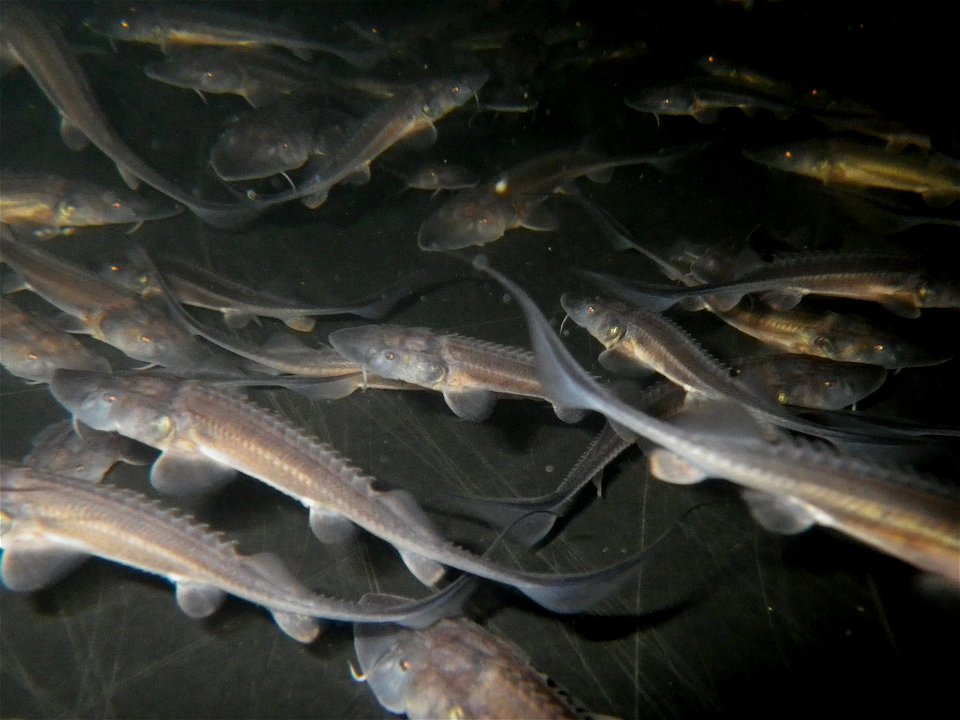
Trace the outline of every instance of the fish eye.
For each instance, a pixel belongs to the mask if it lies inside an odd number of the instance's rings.
[[[102,395],[102,400],[107,403],[110,404],[114,403],[117,399],[117,395],[113,393],[106,393]]]
[[[460,86],[454,85],[451,89],[453,93],[458,94],[459,94],[461,90]]]
[[[36,353],[32,351],[27,353],[27,358],[31,360],[35,360],[39,359],[39,355]]]
[[[429,104],[424,104],[421,109],[422,113],[426,114],[430,114],[431,109]]]
[[[585,308],[585,312],[590,315],[595,315],[597,311],[594,305],[587,305]]]
[[[289,143],[287,142],[282,142],[280,146],[284,149],[289,149]]]
[[[917,297],[919,301],[925,301],[929,299],[930,295],[930,289],[926,286],[920,286],[917,291]]]
[[[394,361],[395,360],[397,356],[395,352],[391,351],[388,351],[383,354],[383,358],[386,360],[390,361]]]
[[[153,342],[152,338],[146,334],[142,334],[139,338],[141,342],[146,343],[148,344]]]
[[[785,159],[789,160],[793,159],[793,155],[791,151],[787,150],[784,154]]]
[[[124,19],[125,20],[121,20],[119,24],[122,29],[129,29],[130,25],[128,21]]]
[[[613,340],[619,337],[621,333],[621,329],[618,324],[614,324],[609,326],[605,334],[609,339]]]
[[[829,338],[825,336],[818,336],[814,342],[815,347],[823,352],[832,352],[833,348],[833,344]]]
[[[123,204],[119,201],[115,201],[111,203],[111,206],[115,209],[119,209],[123,207]]]
[[[783,404],[787,404],[788,400],[788,394],[784,391],[778,392],[777,399],[778,403]]]
[[[459,705],[458,705],[449,710],[448,716],[448,720],[464,720],[466,716],[464,709]]]
[[[877,343],[873,345],[873,350],[876,352],[881,352],[885,350],[885,345],[882,343]]]
[[[116,272],[120,272],[122,270],[121,266],[114,264],[113,264],[109,266],[110,271],[116,273]]]
[[[406,672],[411,669],[412,665],[409,661],[405,659],[401,659],[398,663],[398,667],[399,667],[401,671]]]

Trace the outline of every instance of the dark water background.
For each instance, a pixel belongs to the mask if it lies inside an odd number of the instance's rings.
[[[605,564],[652,542],[690,507],[701,505],[653,555],[638,579],[596,611],[613,617],[554,617],[506,593],[484,592],[477,605],[488,626],[519,644],[542,669],[596,712],[628,717],[794,716],[907,712],[919,717],[956,704],[957,605],[926,595],[911,568],[822,530],[779,538],[756,525],[727,483],[682,488],[648,480],[644,457],[634,448],[607,471],[603,499],[594,498],[536,558],[504,549],[500,559],[534,569],[580,570]],[[627,108],[622,100],[650,85],[692,75],[691,63],[708,51],[755,66],[768,74],[856,99],[933,135],[941,151],[960,155],[958,65],[946,16],[935,4],[901,4],[894,14],[865,3],[803,3],[786,0],[752,7],[709,3],[538,3],[489,7],[511,19],[536,13],[535,29],[578,20],[594,30],[578,50],[584,53],[644,39],[651,52],[631,60],[557,69],[527,53],[483,55],[495,74],[522,67],[541,101],[532,116],[472,116],[470,106],[439,124],[438,153],[487,177],[541,151],[576,146],[588,135],[613,156],[720,137],[699,159],[671,175],[626,167],[604,186],[581,181],[584,195],[600,203],[643,240],[664,247],[680,238],[721,242],[744,237],[761,223],[773,233],[802,229],[813,248],[905,249],[949,269],[960,237],[955,229],[927,227],[883,238],[840,213],[818,183],[770,171],[743,158],[739,149],[812,132],[807,124],[729,113],[715,126],[685,118],[655,119]],[[207,621],[193,621],[178,610],[168,583],[94,560],[55,587],[27,596],[0,594],[0,714],[5,717],[355,717],[386,717],[366,687],[350,680],[351,630],[333,625],[309,648],[285,638],[262,611],[234,599]],[[336,188],[316,212],[291,203],[238,232],[211,229],[187,213],[126,235],[123,229],[82,231],[47,246],[92,268],[121,255],[132,242],[182,256],[258,287],[312,298],[361,296],[430,261],[416,246],[416,229],[441,200],[409,191],[375,166],[368,186]],[[543,403],[503,401],[485,424],[470,424],[453,417],[438,395],[366,391],[334,403],[309,403],[282,390],[252,395],[331,444],[372,474],[426,498],[436,489],[487,495],[538,495],[554,487],[601,426],[595,418],[575,427],[562,424]],[[185,187],[217,188],[205,160],[227,117],[247,109],[240,98],[198,96],[145,79],[141,66],[159,55],[151,48],[119,44],[115,53],[79,25],[91,9],[110,11],[105,3],[50,3],[44,7],[76,44],[104,50],[79,57],[106,112],[125,140],[157,169]],[[275,551],[309,587],[349,599],[373,590],[412,595],[422,592],[385,544],[367,537],[346,549],[330,550],[314,540],[298,503],[243,478],[216,495],[178,504],[238,540],[243,552]],[[571,210],[555,235],[517,231],[485,249],[493,265],[520,282],[557,323],[561,291],[584,288],[566,273],[573,266],[658,277],[638,254],[612,252],[588,220]],[[56,113],[25,72],[2,77],[1,168],[45,170],[120,184],[111,164],[93,148],[73,154],[58,141]],[[430,292],[390,320],[527,346],[524,320],[496,286],[471,282]],[[345,19],[389,29],[406,20],[452,16],[473,4],[445,3],[237,3],[227,6],[283,21],[323,39],[345,37]],[[863,407],[928,421],[959,421],[957,362],[896,373]],[[2,458],[21,458],[36,432],[65,415],[42,386],[29,386],[4,372],[0,380]],[[676,316],[722,358],[736,357],[753,348],[708,316]],[[958,344],[955,314],[927,312],[915,324],[931,342]],[[450,537],[480,550],[494,537],[478,525],[440,518]],[[595,341],[574,328],[566,342],[584,363],[598,372]],[[118,466],[110,481],[149,492],[144,470]],[[429,62],[442,67],[449,32],[440,27],[429,44]],[[317,337],[356,320],[320,322]],[[955,482],[955,464],[933,468]]]

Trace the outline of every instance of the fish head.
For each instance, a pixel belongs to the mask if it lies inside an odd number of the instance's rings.
[[[338,330],[329,335],[329,342],[343,356],[359,365],[367,372],[391,379],[403,381],[430,388],[438,387],[446,377],[448,368],[441,355],[441,345],[439,339],[427,329],[382,325],[370,325]]]
[[[125,41],[159,41],[163,36],[163,29],[151,14],[136,6],[128,6],[123,8],[123,12],[117,15],[96,15],[85,19],[83,23],[92,33],[115,39]]]
[[[3,365],[16,376],[47,383],[58,368],[65,368],[109,372],[111,368],[108,361],[104,358],[89,352],[70,338],[64,339],[58,336],[38,337],[35,343],[27,344],[16,342],[5,342],[3,349]]]
[[[461,106],[475,96],[488,78],[489,74],[485,70],[472,73],[468,73],[456,78],[444,78],[430,83],[425,90],[424,96],[425,100],[421,109],[424,116],[430,120],[438,120],[456,108]]]
[[[53,395],[76,419],[96,430],[114,431],[156,447],[174,431],[174,421],[172,415],[172,403],[183,382],[178,379],[144,374],[115,374],[76,370],[57,370],[51,379],[50,388]]]
[[[99,326],[100,336],[103,341],[119,349],[131,358],[170,368],[193,366],[201,360],[199,349],[195,339],[184,329],[165,315],[147,311],[147,305],[128,312],[105,312]]]
[[[133,291],[140,295],[148,295],[159,291],[151,275],[128,259],[106,263],[99,272],[100,277],[107,281]]]
[[[380,704],[390,712],[401,714],[407,710],[406,696],[413,681],[414,673],[413,661],[408,655],[407,648],[410,638],[414,636],[414,631],[393,625],[365,623],[355,625],[354,646],[361,670],[368,685]]]
[[[561,299],[561,304],[568,316],[576,323],[585,329],[606,347],[610,348],[622,338],[626,325],[617,303],[599,298],[583,298],[570,293],[564,293]]]
[[[829,177],[831,170],[830,151],[826,144],[816,139],[807,141],[778,145],[757,149],[744,149],[742,152],[744,156],[753,161],[774,169],[824,179]]]
[[[59,207],[61,215],[61,226],[86,226],[106,224],[135,223],[147,220],[159,219],[175,215],[182,211],[183,207],[162,203],[154,202],[135,195],[118,193],[110,189],[96,193],[82,192],[74,193],[66,197]]]
[[[693,91],[680,85],[650,89],[631,99],[626,103],[633,109],[658,115],[695,115],[699,109],[697,97]]]
[[[245,79],[242,70],[236,63],[228,61],[223,53],[210,53],[201,48],[197,51],[186,51],[167,56],[163,60],[145,65],[144,72],[149,78],[175,86],[215,94],[231,93],[244,86]]]
[[[423,222],[418,233],[418,244],[421,249],[431,251],[450,250],[485,244],[500,239],[508,229],[519,226],[520,219],[515,208],[508,198],[487,198],[477,192],[454,196]]]
[[[310,156],[313,143],[310,128],[292,125],[241,123],[229,128],[222,134],[211,152],[210,159],[213,169],[221,179],[229,181],[254,179],[268,177],[302,166]]]

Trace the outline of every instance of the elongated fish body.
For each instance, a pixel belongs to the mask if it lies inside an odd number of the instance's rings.
[[[135,188],[138,179],[185,206],[204,221],[220,227],[238,226],[257,217],[263,211],[253,206],[201,200],[159,174],[134,153],[116,133],[101,109],[86,78],[57,29],[47,17],[24,5],[9,3],[4,5],[4,19],[0,41],[23,65],[59,112],[63,120],[62,133],[69,146],[80,148],[87,139],[114,162],[127,183]]]
[[[354,131],[326,157],[317,159],[306,180],[297,188],[277,194],[256,196],[254,200],[258,206],[266,207],[301,198],[306,206],[314,208],[324,203],[330,188],[345,180],[364,181],[369,178],[371,163],[384,152],[401,140],[424,131],[435,133],[434,123],[470,99],[486,80],[486,73],[447,78],[413,86],[407,91],[385,102],[364,119]]]
[[[241,328],[257,317],[269,317],[283,321],[288,327],[301,332],[310,332],[315,324],[315,316],[351,315],[374,320],[385,315],[407,297],[433,286],[449,281],[452,277],[427,269],[417,270],[375,293],[356,300],[327,305],[310,304],[297,300],[259,291],[181,259],[166,255],[159,260],[164,283],[175,300],[182,304],[221,312],[228,327]],[[101,272],[101,276],[148,297],[161,294],[158,281],[137,260],[129,262],[118,262],[107,264]]]
[[[590,573],[559,575],[510,570],[442,540],[408,492],[377,490],[376,481],[350,464],[337,453],[271,413],[235,395],[214,388],[205,383],[145,373],[123,376],[60,370],[50,386],[56,398],[78,419],[97,430],[114,430],[162,451],[151,470],[151,482],[157,489],[169,493],[195,493],[227,483],[237,470],[258,479],[310,507],[310,527],[321,540],[337,542],[350,535],[354,523],[396,547],[409,568],[426,584],[437,582],[446,564],[493,581],[510,585],[545,607],[558,612],[575,612],[590,606],[616,590],[645,559],[645,550],[616,564]]]
[[[586,329],[608,349],[600,357],[600,362],[612,372],[642,365],[654,370],[690,392],[714,399],[731,399],[758,413],[765,419],[779,425],[795,427],[795,420],[781,408],[733,378],[731,369],[712,356],[690,336],[666,317],[640,308],[632,308],[623,303],[599,298],[583,299],[566,292],[560,301],[572,320]],[[805,432],[817,429],[796,421]]]
[[[470,620],[459,618],[442,620],[427,630],[413,631],[387,626],[354,625],[354,644],[363,678],[383,707],[393,713],[404,714],[411,720],[494,718],[525,720],[535,718],[572,720],[582,716],[545,676],[533,667],[529,658],[520,648]],[[361,602],[370,602],[376,599],[368,595]]]
[[[132,224],[174,216],[181,211],[180,207],[154,203],[128,192],[119,192],[87,182],[48,174],[44,175],[12,172],[5,172],[0,200],[0,214],[6,224],[29,227],[35,236],[42,238],[71,233],[75,228],[127,223]]]
[[[153,450],[117,433],[98,431],[67,419],[47,427],[34,438],[32,450],[24,459],[23,464],[39,472],[60,475],[93,482],[100,482],[117,462],[139,465],[146,465],[152,462],[155,454]],[[81,431],[75,429],[75,423]]]
[[[887,374],[885,369],[879,366],[860,363],[840,362],[812,356],[789,354],[780,354],[756,358],[736,363],[737,379],[781,404],[827,410],[838,410],[851,406],[876,391],[883,383]]]
[[[24,312],[10,301],[0,298],[0,340],[2,347],[0,362],[13,375],[34,382],[49,382],[54,370],[60,368],[85,370],[110,371],[110,366],[107,360],[90,352],[74,337],[56,328],[41,318]]]
[[[287,57],[265,51],[219,47],[213,48],[198,47],[185,49],[145,67],[145,73],[149,78],[178,87],[194,90],[202,94],[235,94],[244,98],[255,108],[270,104],[282,96],[291,94],[309,84],[321,83],[325,76],[308,65],[297,63]]]
[[[727,280],[682,288],[631,282],[596,273],[585,273],[601,287],[610,286],[629,292],[635,289],[638,302],[661,311],[680,301],[688,309],[707,307],[722,310],[733,308],[746,294],[761,293],[766,303],[778,309],[791,309],[806,295],[848,298],[876,302],[897,315],[913,318],[918,317],[922,308],[960,308],[960,286],[934,277],[910,258],[872,255],[812,254],[778,260],[758,266]],[[649,303],[643,295],[652,296]]]
[[[748,114],[759,110],[765,110],[781,117],[788,117],[797,111],[796,106],[788,101],[759,89],[730,83],[716,83],[699,81],[652,88],[644,91],[638,96],[627,100],[626,104],[633,109],[657,115],[690,116],[703,123],[715,122],[721,109],[738,109]]]
[[[29,592],[55,583],[89,556],[97,556],[166,578],[175,584],[178,606],[191,617],[202,618],[215,612],[227,593],[267,608],[283,631],[300,642],[312,642],[321,630],[315,618],[352,622],[396,622],[421,627],[437,620],[432,598],[387,608],[376,608],[316,595],[302,586],[276,556],[268,553],[252,556],[240,555],[235,545],[190,517],[162,508],[150,499],[135,492],[4,463],[0,483],[2,578],[7,589]]]
[[[314,155],[326,156],[342,142],[349,118],[345,113],[334,111],[320,98],[306,101],[288,102],[282,101],[263,109],[246,114],[236,123],[224,129],[210,153],[210,164],[220,178],[227,181],[237,181],[268,177],[300,168]]]
[[[119,349],[132,358],[173,368],[197,369],[204,366],[210,369],[215,360],[186,329],[174,321],[158,307],[145,301],[133,292],[112,284],[81,268],[56,257],[37,247],[19,242],[8,232],[3,232],[2,260],[16,271],[30,289],[61,310],[79,320],[76,331],[88,334]]]
[[[789,353],[798,353],[847,362],[866,363],[892,369],[932,365],[946,361],[950,356],[919,346],[899,337],[887,327],[873,323],[862,316],[796,308],[788,310],[761,309],[742,303],[732,309],[714,313],[729,325],[767,345]]]
[[[472,421],[481,421],[490,415],[498,396],[527,397],[546,399],[536,373],[534,358],[528,351],[452,334],[438,334],[426,328],[413,328],[391,325],[369,325],[340,329],[330,334],[329,341],[337,351],[366,370],[381,376],[407,382],[441,392],[451,410],[461,418]],[[558,416],[567,421],[578,421],[583,416],[555,406]]]
[[[548,153],[518,165],[494,179],[476,187],[456,194],[424,221],[418,233],[419,248],[426,250],[449,250],[490,243],[500,238],[509,230],[522,227],[534,230],[556,230],[556,220],[543,209],[543,203],[550,195],[566,187],[577,178],[584,176],[603,182],[608,181],[615,168],[643,164],[662,166],[668,159],[659,155],[636,156],[610,159],[593,152],[577,150]]]
[[[960,162],[935,153],[926,155],[892,154],[879,147],[842,139],[810,140],[743,153],[750,159],[777,169],[810,177],[829,185],[840,185],[861,188],[878,188],[920,194],[929,204],[946,205],[960,198]]]
[[[121,15],[112,18],[100,17],[89,18],[84,22],[91,30],[116,40],[159,45],[165,53],[180,47],[205,46],[236,48],[252,48],[272,46],[285,48],[301,59],[309,59],[313,51],[331,54],[357,67],[368,68],[378,59],[379,53],[353,51],[333,45],[309,40],[293,29],[266,22],[244,14],[222,11],[193,4],[165,3],[161,5],[143,5],[131,8]]]
[[[544,387],[556,403],[597,411],[664,449],[651,460],[651,471],[666,481],[689,483],[712,477],[726,478],[745,489],[755,517],[767,528],[779,532],[799,532],[817,523],[832,528],[928,572],[939,574],[960,585],[960,499],[955,490],[931,486],[930,480],[899,467],[891,467],[840,453],[821,445],[785,438],[773,443],[712,433],[692,432],[665,423],[629,405],[603,389],[573,359],[531,299],[518,285],[481,263],[474,264],[498,280],[518,300],[527,321]]]

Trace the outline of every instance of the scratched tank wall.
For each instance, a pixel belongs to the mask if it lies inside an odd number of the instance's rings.
[[[505,548],[497,557],[533,569],[579,570],[603,565],[653,542],[681,518],[678,528],[655,549],[639,577],[590,616],[554,617],[507,593],[484,590],[473,608],[489,627],[517,642],[543,670],[598,714],[654,718],[896,712],[925,716],[955,699],[958,604],[924,592],[915,573],[898,562],[820,530],[787,539],[760,530],[725,482],[683,488],[650,481],[640,452],[633,448],[605,474],[603,498],[589,498],[556,539],[533,557]],[[611,154],[642,152],[672,144],[724,138],[674,174],[627,167],[603,185],[580,181],[584,195],[602,204],[642,239],[663,247],[675,238],[727,240],[744,237],[760,223],[781,232],[805,227],[814,245],[831,248],[841,240],[861,249],[906,248],[942,265],[959,240],[956,229],[926,228],[889,238],[863,233],[824,199],[820,186],[751,164],[738,153],[741,144],[771,141],[784,131],[773,118],[730,115],[713,127],[682,118],[654,119],[626,108],[622,99],[651,83],[682,78],[688,62],[709,51],[768,66],[769,73],[831,87],[933,131],[944,152],[960,153],[958,92],[937,78],[957,72],[939,19],[914,3],[881,18],[864,3],[757,2],[753,8],[697,1],[626,11],[621,3],[556,3],[556,22],[579,20],[595,28],[583,51],[644,39],[650,55],[581,68],[536,69],[540,106],[530,117],[472,116],[469,107],[439,125],[439,151],[485,176],[543,150],[576,146],[588,136]],[[193,621],[178,610],[168,583],[94,560],[53,588],[25,596],[0,592],[0,715],[11,718],[102,717],[370,718],[388,715],[348,672],[353,653],[349,626],[330,626],[318,642],[304,648],[281,634],[264,612],[234,599],[207,621]],[[257,286],[310,298],[362,296],[426,262],[444,263],[416,249],[416,230],[440,199],[407,191],[375,167],[368,186],[336,188],[323,208],[282,207],[239,232],[210,229],[188,214],[136,230],[85,231],[48,244],[57,252],[95,268],[136,241],[154,250],[179,254]],[[600,427],[595,417],[576,427],[560,423],[545,404],[501,401],[490,420],[477,426],[454,418],[439,396],[368,391],[334,403],[310,403],[280,390],[252,396],[335,446],[369,472],[426,499],[439,490],[488,495],[539,495],[556,485]],[[159,170],[186,186],[216,187],[199,169],[225,118],[245,110],[242,100],[198,96],[146,80],[139,66],[156,55],[148,49],[120,45],[117,55],[78,27],[90,4],[46,5],[76,43],[93,47],[80,59],[104,108],[124,138]],[[237,539],[245,552],[275,551],[308,586],[349,599],[376,590],[400,594],[421,592],[385,544],[366,537],[343,551],[330,551],[312,537],[299,504],[243,478],[214,496],[177,503]],[[562,230],[552,235],[519,230],[485,249],[492,263],[523,285],[557,324],[561,291],[586,288],[565,273],[573,266],[658,277],[640,255],[612,252],[585,217],[564,209]],[[119,183],[109,163],[94,149],[72,154],[59,143],[56,113],[24,73],[10,72],[1,79],[0,168],[43,169]],[[525,326],[516,306],[491,284],[474,282],[432,290],[391,319],[525,346]],[[942,423],[960,420],[956,359],[942,366],[898,372],[866,406]],[[42,386],[29,386],[4,372],[0,378],[0,452],[5,460],[23,457],[34,434],[64,414]],[[350,18],[367,23],[450,10],[447,2],[380,6],[373,4],[236,4],[237,8],[327,28]],[[722,358],[750,350],[710,317],[685,315],[682,323]],[[494,537],[480,525],[437,516],[449,535],[479,551]],[[597,345],[574,327],[567,345],[595,372]],[[119,467],[110,481],[150,492],[143,468]],[[931,341],[944,342],[944,314],[915,321]],[[319,323],[320,333],[358,323],[347,319]],[[956,480],[956,462],[930,465]],[[40,311],[44,303],[27,298],[23,305]]]

